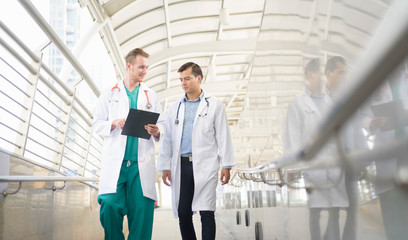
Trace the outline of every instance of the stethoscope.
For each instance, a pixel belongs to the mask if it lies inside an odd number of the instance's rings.
[[[149,100],[148,94],[147,92],[149,91],[145,90],[144,91],[146,96],[147,102],[146,106],[148,110],[149,109],[152,107],[152,106]],[[111,90],[111,99],[112,99],[113,93],[116,88],[119,94],[120,91],[120,89],[117,82],[116,84]],[[114,100],[117,102],[118,102],[118,100]],[[110,103],[112,100],[109,100]]]
[[[206,110],[205,114],[201,114],[200,112],[199,117],[203,117],[207,116],[209,107],[209,101],[207,99],[208,97],[203,98],[205,99],[206,103]],[[175,123],[177,126],[179,123],[179,112],[182,101],[180,101],[178,105],[176,116]]]

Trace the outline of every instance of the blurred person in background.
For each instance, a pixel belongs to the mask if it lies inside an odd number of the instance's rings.
[[[345,187],[350,206],[346,208],[347,216],[342,237],[343,240],[352,240],[356,239],[356,235],[358,203],[358,188],[357,184],[358,178],[357,174],[359,171],[354,170],[350,165],[350,169],[345,165]],[[326,91],[332,100],[336,101],[338,97],[344,97],[344,89],[351,85],[346,83],[345,78],[348,71],[348,67],[345,59],[340,56],[333,56],[326,61],[325,72],[327,80],[327,87]],[[363,133],[363,127],[361,123],[361,115],[358,110],[351,119],[342,127],[341,132],[344,149],[344,152],[347,153],[361,149],[366,149],[367,147]],[[363,169],[363,165],[357,168],[360,170]]]
[[[284,129],[283,141],[285,153],[291,152],[300,148],[311,138],[319,123],[323,114],[332,104],[331,99],[325,91],[325,82],[322,77],[322,73],[320,69],[320,62],[318,58],[310,60],[305,68],[306,87],[305,91],[302,95],[298,96],[289,104]],[[320,169],[303,171],[306,187],[313,186],[313,188],[307,188],[309,213],[309,228],[311,239],[316,240],[322,240],[320,226],[320,214],[323,209],[329,211],[329,217],[326,230],[323,239],[340,240],[339,217],[340,208],[348,207],[348,201],[344,183],[344,176],[341,170],[336,168]],[[337,151],[334,143],[328,143],[326,147],[322,149],[316,158],[330,159],[336,156]]]
[[[406,60],[394,70],[388,78],[370,98],[364,111],[365,115],[363,121],[365,128],[371,137],[375,148],[384,144],[391,143],[407,136],[408,130],[407,126],[408,122],[408,59],[404,59]],[[385,159],[379,159],[375,161],[376,170],[375,187],[375,194],[379,197],[384,226],[386,234],[388,240],[405,239],[408,234],[408,192],[395,182],[395,178],[400,170],[408,169],[408,159],[406,155]]]

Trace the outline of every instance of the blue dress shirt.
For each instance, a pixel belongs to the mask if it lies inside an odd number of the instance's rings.
[[[200,95],[197,99],[193,100],[188,100],[185,94],[182,101],[184,102],[185,109],[182,135],[180,151],[181,156],[185,157],[189,157],[192,156],[192,134],[194,123],[196,113],[201,100],[204,95],[204,93],[202,90]]]
[[[193,100],[188,100],[185,94],[182,100],[184,104],[185,108],[182,136],[180,150],[180,155],[183,157],[191,157],[192,155],[192,134],[194,123],[195,118],[199,104],[204,95],[204,94],[203,90],[200,95],[197,99]],[[231,166],[225,166],[222,168],[226,168],[231,169]]]

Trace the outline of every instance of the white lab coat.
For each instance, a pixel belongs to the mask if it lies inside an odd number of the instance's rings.
[[[104,137],[104,141],[102,155],[102,162],[99,185],[99,194],[115,193],[121,167],[125,152],[126,146],[127,136],[121,134],[121,129],[117,127],[111,131],[111,124],[116,119],[127,117],[129,110],[129,100],[122,80],[117,83],[120,90],[109,88],[102,92],[95,107],[94,114],[93,128],[94,132]],[[148,140],[139,137],[138,154],[138,164],[141,184],[144,196],[157,201],[157,195],[155,185],[155,149],[153,140],[158,141],[160,140],[152,137]],[[137,109],[160,113],[157,124],[162,135],[164,131],[164,119],[162,116],[162,109],[157,94],[143,83],[140,84],[137,105]],[[147,99],[145,92],[146,89],[151,106],[149,110],[147,107]]]
[[[216,189],[218,181],[218,173],[221,163],[223,167],[228,166],[235,166],[235,160],[226,113],[222,102],[214,97],[208,96],[204,92],[204,96],[201,100],[195,117],[192,135],[192,152],[194,179],[194,193],[192,205],[192,211],[206,210],[215,211],[216,207]],[[180,180],[181,176],[180,159],[180,149],[183,126],[185,105],[181,99],[169,107],[166,117],[165,132],[160,148],[158,160],[158,171],[171,170],[172,184],[172,201],[174,217],[178,218],[178,207],[180,192]],[[177,109],[181,101],[178,117],[179,123],[175,123],[177,116]],[[205,99],[208,101],[208,109],[207,104]]]
[[[397,172],[397,158],[391,158],[386,160],[375,161],[376,169],[375,188],[375,192],[377,195],[391,190],[395,187],[394,182],[394,177]],[[371,120],[375,117],[370,107],[371,106],[392,102],[393,101],[391,89],[387,80],[371,97],[362,111],[363,113],[363,124],[369,132],[369,124]],[[395,140],[395,134],[393,130],[387,131],[382,131],[381,129],[377,129],[370,133],[371,134],[375,135],[375,145],[379,146],[385,143],[389,143]],[[385,116],[388,117],[396,117],[394,116]]]
[[[284,128],[283,142],[285,154],[295,150],[298,150],[311,138],[322,118],[322,114],[316,106],[308,93],[304,93],[304,94],[295,98],[290,104],[287,112],[287,116]],[[340,183],[336,186],[326,189],[312,189],[311,193],[308,194],[308,203],[309,207],[314,208],[343,207],[348,207],[348,197],[345,189],[344,174],[342,174],[340,169],[321,169],[316,170],[310,170],[303,172],[306,183],[313,185],[323,186],[335,183],[340,178]],[[318,153],[317,158],[333,158],[337,152],[334,143],[330,142]],[[324,100],[325,109],[332,105],[329,96],[325,95]]]

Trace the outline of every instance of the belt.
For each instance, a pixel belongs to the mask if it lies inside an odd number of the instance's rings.
[[[181,160],[184,161],[192,162],[192,157],[191,156],[189,157],[185,157],[181,156]]]

